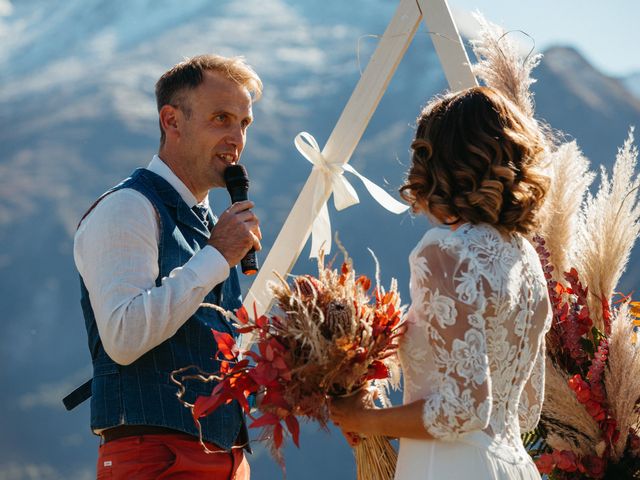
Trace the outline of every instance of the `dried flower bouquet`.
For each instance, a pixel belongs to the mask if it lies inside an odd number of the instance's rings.
[[[299,446],[299,418],[315,421],[325,429],[328,422],[328,397],[348,394],[370,385],[378,389],[382,402],[386,403],[386,390],[390,383],[397,384],[399,373],[395,356],[399,338],[403,332],[402,309],[395,279],[387,292],[378,284],[373,289],[369,278],[357,275],[345,251],[345,261],[339,270],[325,267],[322,255],[318,263],[318,276],[304,275],[295,277],[290,284],[280,277],[280,282],[271,286],[277,306],[273,314],[250,317],[244,307],[232,314],[210,304],[235,323],[239,333],[253,335],[256,340],[254,350],[240,351],[232,336],[226,333],[213,331],[222,365],[220,372],[214,375],[204,374],[189,375],[189,367],[174,372],[173,379],[180,386],[186,378],[217,382],[210,396],[198,397],[194,404],[183,403],[192,410],[194,420],[199,426],[199,420],[223,404],[237,400],[251,419],[250,428],[263,428],[260,438],[267,441],[275,457],[284,468],[281,446],[287,433]],[[359,479],[392,479],[397,454],[386,438],[369,438],[362,441],[355,449]],[[255,394],[263,395],[259,404],[260,417],[256,418],[250,407],[249,397]]]

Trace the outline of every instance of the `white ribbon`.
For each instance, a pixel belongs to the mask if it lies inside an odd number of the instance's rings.
[[[317,172],[314,182],[314,205],[321,200],[328,191],[333,193],[335,208],[340,211],[353,205],[359,203],[359,198],[353,187],[343,175],[344,171],[350,172],[361,180],[372,197],[383,207],[392,213],[399,214],[407,211],[409,207],[396,200],[383,189],[359,173],[348,163],[336,162],[331,162],[324,157],[315,138],[307,132],[300,132],[295,139],[295,145],[298,150],[307,160],[313,164],[313,173]],[[312,229],[312,242],[310,258],[316,258],[321,247],[328,254],[331,248],[331,231],[330,220],[326,201],[322,206],[317,217],[313,220]]]

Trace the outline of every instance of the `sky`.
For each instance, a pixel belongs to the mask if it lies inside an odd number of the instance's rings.
[[[462,33],[470,26],[470,11],[479,10],[490,20],[501,25],[507,30],[523,30],[535,39],[537,51],[541,51],[553,44],[573,45],[593,64],[604,73],[614,76],[626,76],[632,74],[640,74],[640,29],[637,24],[640,14],[640,0],[484,0],[447,0],[455,15]],[[0,0],[0,18],[10,15],[17,0]]]
[[[573,45],[595,66],[604,73],[614,76],[625,76],[631,74],[640,73],[640,29],[637,24],[640,17],[640,0],[501,0],[448,0],[449,6],[455,13],[459,23],[459,29],[463,32],[465,20],[459,15],[461,10],[471,11],[480,10],[489,20],[500,25],[507,30],[523,30],[535,39],[537,51],[541,51],[553,44]]]

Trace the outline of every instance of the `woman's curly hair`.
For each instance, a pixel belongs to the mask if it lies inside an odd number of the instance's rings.
[[[417,211],[428,213],[442,221],[453,218],[454,222],[487,223],[504,232],[517,232],[528,234],[537,228],[536,216],[548,189],[550,179],[541,172],[540,165],[544,152],[544,137],[535,122],[521,113],[515,105],[493,89],[486,87],[475,87],[431,101],[423,110],[417,120],[417,132],[412,146],[412,163],[405,183],[400,189],[401,196]]]

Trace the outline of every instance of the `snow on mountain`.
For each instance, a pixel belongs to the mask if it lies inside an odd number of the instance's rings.
[[[243,158],[252,178],[252,197],[262,220],[265,252],[269,249],[311,168],[296,152],[291,141],[298,132],[306,129],[324,144],[378,41],[374,36],[382,34],[398,3],[385,0],[303,0],[65,0],[0,0],[0,143],[0,309],[5,320],[0,330],[0,366],[0,403],[5,406],[0,423],[0,478],[92,478],[97,442],[88,431],[88,406],[66,413],[58,402],[62,392],[81,382],[90,363],[78,300],[77,278],[71,253],[73,231],[80,215],[95,197],[139,165],[145,165],[157,149],[158,135],[153,88],[158,76],[181,58],[205,52],[245,56],[263,78],[266,92],[254,110],[256,117]],[[550,49],[536,73],[535,96],[538,115],[576,138],[594,164],[610,163],[630,124],[640,121],[640,107],[621,82],[602,75],[571,48]],[[350,163],[393,193],[406,169],[413,122],[423,103],[445,87],[443,75],[423,26],[405,55]],[[332,223],[362,273],[373,274],[373,264],[364,246],[374,249],[381,263],[383,278],[396,277],[407,302],[407,255],[427,227],[424,219],[389,215],[363,193],[360,204],[337,214],[330,205]],[[302,450],[288,449],[289,478],[352,478],[351,453],[335,431],[330,437],[307,425],[302,434]],[[262,452],[251,458],[255,478],[279,478],[278,467]],[[214,208],[226,206],[226,193],[212,193]],[[304,252],[296,267],[300,271],[314,271]]]
[[[285,93],[278,88],[279,82],[268,82],[263,102],[265,109],[293,114],[300,110],[296,105],[313,95],[329,94],[344,71],[343,63],[354,59],[356,39],[349,23],[322,24],[304,16],[300,7],[282,0],[245,0],[241,2],[224,1],[213,3],[207,0],[190,0],[183,2],[140,0],[78,0],[59,3],[27,0],[15,4],[10,15],[4,17],[0,34],[0,103],[9,103],[4,115],[11,115],[11,106],[36,111],[43,106],[32,102],[33,95],[53,95],[61,106],[55,109],[55,114],[31,123],[26,127],[32,131],[45,128],[55,122],[99,118],[106,109],[111,109],[132,128],[137,128],[146,121],[154,118],[153,85],[158,76],[178,59],[209,51],[230,55],[244,55],[266,80],[280,78],[284,72],[291,77]],[[93,99],[88,103],[81,95],[91,91]],[[354,17],[344,16],[345,22],[354,22]],[[391,5],[382,5],[389,14]],[[298,82],[303,71],[304,83]]]
[[[73,231],[82,212],[96,196],[138,166],[145,165],[157,149],[158,135],[153,86],[158,76],[182,57],[209,51],[245,55],[263,78],[266,92],[253,111],[256,117],[243,157],[252,178],[252,197],[263,220],[264,248],[268,250],[309,172],[309,164],[297,154],[291,140],[301,129],[313,133],[321,144],[326,140],[360,76],[357,60],[358,39],[365,34],[381,34],[394,11],[395,3],[369,0],[342,7],[343,2],[297,2],[285,0],[196,2],[155,2],[135,1],[69,1],[56,6],[50,1],[20,0],[0,20],[0,124],[12,127],[0,129],[0,292],[0,308],[6,321],[0,331],[0,364],[12,367],[0,369],[0,382],[12,388],[0,390],[0,403],[7,406],[2,415],[0,441],[11,446],[0,453],[0,478],[91,478],[97,441],[88,431],[88,405],[68,414],[59,404],[62,393],[83,380],[90,362],[78,300],[77,278],[71,253]],[[445,85],[427,37],[421,36],[407,54],[351,162],[363,173],[394,191],[403,174],[413,119],[422,103]],[[332,217],[332,223],[364,272],[372,275],[373,263],[360,243],[365,238],[381,259],[384,275],[408,278],[406,248],[393,248],[397,240],[377,232],[398,230],[399,221],[409,230],[400,237],[413,244],[424,231],[401,218],[384,213],[363,195],[362,204]],[[313,465],[318,474],[307,479],[339,477],[352,468],[351,452],[335,433],[330,438],[309,425],[304,431],[303,449],[288,451],[289,478],[298,478]],[[256,478],[277,478],[279,468],[259,449],[252,459]],[[363,69],[378,40],[366,38],[361,47],[360,58]],[[212,194],[214,208],[223,209],[228,201],[224,192]],[[313,270],[314,265],[302,255],[298,269]],[[326,454],[336,461],[326,466]],[[358,9],[369,12],[359,18]]]

